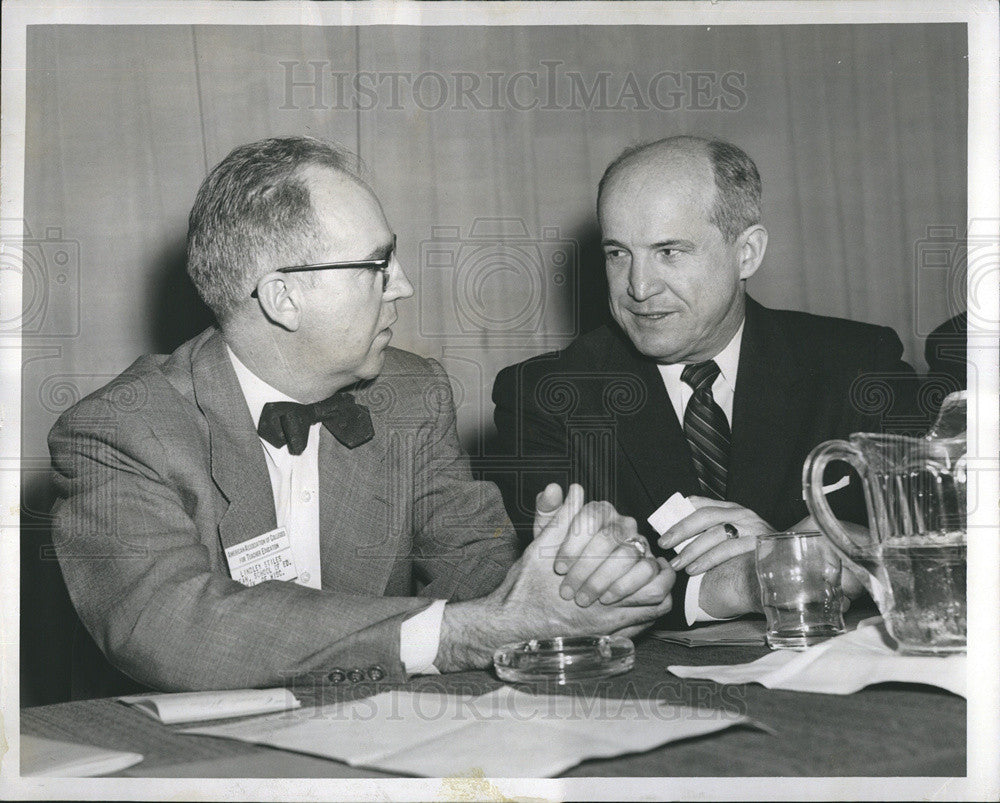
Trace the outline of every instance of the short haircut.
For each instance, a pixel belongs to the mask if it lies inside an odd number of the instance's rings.
[[[682,135],[667,138],[627,148],[606,169],[599,183],[597,203],[599,209],[602,195],[610,178],[624,166],[655,150],[702,148],[708,157],[714,173],[715,190],[710,220],[723,234],[727,242],[733,243],[740,234],[749,227],[760,223],[762,186],[760,177],[754,161],[738,146],[719,139]]]
[[[310,261],[323,245],[323,235],[313,210],[309,189],[302,170],[310,166],[324,166],[361,180],[361,161],[347,149],[311,137],[293,136],[267,139],[236,147],[213,169],[201,184],[189,216],[187,243],[187,270],[200,296],[221,322],[246,301],[260,276],[278,267]]]

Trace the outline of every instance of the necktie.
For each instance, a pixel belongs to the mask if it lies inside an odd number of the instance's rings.
[[[714,400],[711,387],[721,370],[714,361],[686,365],[680,378],[691,387],[694,392],[686,408],[683,425],[691,450],[692,458],[704,495],[725,500],[731,436],[729,425],[724,412]]]
[[[258,426],[258,434],[278,449],[286,445],[291,455],[300,455],[307,445],[310,427],[319,421],[347,448],[352,449],[371,440],[374,434],[373,426],[368,408],[355,402],[349,393],[339,392],[326,399],[312,404],[302,404],[294,402],[270,402],[264,405]]]

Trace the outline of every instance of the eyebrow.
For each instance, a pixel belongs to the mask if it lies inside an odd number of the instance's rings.
[[[689,241],[681,239],[672,239],[651,243],[648,247],[655,250],[667,248],[669,249],[686,248],[693,248],[693,243]],[[614,239],[602,239],[602,246],[619,246],[626,248],[628,247]]]
[[[360,261],[371,260],[388,259],[391,255],[394,249],[396,242],[396,237],[393,233],[389,242],[385,245],[376,247],[366,256]]]
[[[670,239],[668,240],[652,243],[649,247],[656,250],[667,248],[671,249],[684,248],[693,248],[693,243],[689,241],[681,239]]]

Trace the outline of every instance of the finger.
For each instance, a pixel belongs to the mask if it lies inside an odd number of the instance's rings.
[[[592,575],[584,586],[584,590],[588,590],[593,583],[598,598],[602,604],[609,605],[618,603],[635,593],[652,580],[660,570],[660,566],[654,558],[645,558],[635,563],[625,574],[615,577],[601,589],[597,589],[602,578]]]
[[[668,595],[675,582],[676,574],[664,557],[656,557],[658,572],[651,581],[616,604],[623,606],[641,606],[656,605],[661,602],[665,585]]]
[[[551,483],[536,496],[535,514],[533,528],[533,535],[536,539],[541,531],[553,518],[563,502],[563,495],[562,488],[556,483]]]
[[[733,521],[740,518],[743,508],[728,508],[716,505],[708,505],[698,509],[670,527],[660,538],[658,542],[662,548],[671,548],[696,535],[716,525]]]
[[[735,502],[700,496],[693,495],[686,498],[696,509],[708,506],[734,508],[741,508],[742,506]]]
[[[669,612],[672,607],[671,591],[677,574],[667,565],[663,569],[648,583],[637,592],[618,605],[608,606],[605,610],[623,611],[632,620],[621,626],[643,622],[648,624]]]
[[[580,508],[569,525],[566,535],[558,546],[554,564],[557,574],[565,574],[580,556],[595,533],[601,529],[608,522],[618,515],[613,506],[604,501],[596,502],[591,501]],[[609,554],[613,546],[608,545],[603,555]]]
[[[656,574],[654,562],[640,557],[639,553],[631,546],[619,546],[601,562],[599,557],[591,569],[575,586],[571,584],[577,580],[568,574],[560,590],[560,596],[573,598],[580,607],[587,607],[598,599],[616,581],[628,575],[637,567],[646,566],[642,580],[636,588],[640,587],[651,579]],[[585,560],[579,560],[574,568],[580,566]]]
[[[732,539],[727,539],[706,552],[687,566],[686,570],[689,575],[700,574],[739,555],[754,551],[756,544],[756,537],[749,536]]]
[[[573,550],[580,548],[575,558],[564,558],[567,566],[566,576],[560,588],[560,594],[564,600],[576,597],[589,577],[603,565],[606,560],[613,560],[613,565],[618,567],[617,576],[623,574],[646,555],[625,542],[639,538],[634,519],[627,519],[614,514],[607,523],[591,536],[585,534],[572,540]],[[607,512],[592,514],[600,517],[607,516]],[[571,534],[564,542],[563,546],[572,539]],[[600,594],[594,594],[590,600],[591,603]],[[579,518],[587,519],[582,513]]]
[[[670,565],[676,570],[683,569],[695,560],[728,538],[726,531],[720,526],[713,526],[695,538],[689,543],[670,561]]]
[[[564,540],[568,527],[583,506],[583,488],[577,484],[571,484],[562,503],[554,513],[543,511],[542,515],[547,517],[547,521],[541,526],[533,544],[537,552],[541,556],[547,557],[556,555],[559,544]],[[553,497],[549,496],[546,501],[550,501]]]

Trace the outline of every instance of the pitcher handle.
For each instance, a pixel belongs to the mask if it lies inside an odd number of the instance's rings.
[[[855,561],[874,546],[875,536],[869,531],[867,541],[861,542],[850,533],[833,514],[823,492],[822,480],[827,463],[836,460],[843,460],[854,468],[865,483],[868,466],[863,455],[852,443],[842,440],[832,440],[819,444],[808,456],[803,467],[803,484],[808,509],[822,531],[841,555],[842,561],[862,582],[871,595],[883,616],[887,616],[893,605],[889,582],[879,561],[867,560],[872,569],[860,565]],[[872,503],[866,487],[865,495],[870,527],[875,526],[876,511],[872,509]]]
[[[833,514],[823,491],[823,478],[826,467],[831,461],[840,460],[846,462],[856,470],[864,482],[866,478],[867,465],[863,455],[853,444],[844,440],[830,440],[820,444],[811,451],[804,464],[802,479],[807,507],[821,529],[833,543],[849,556],[853,557],[864,551],[868,544],[857,542]]]

